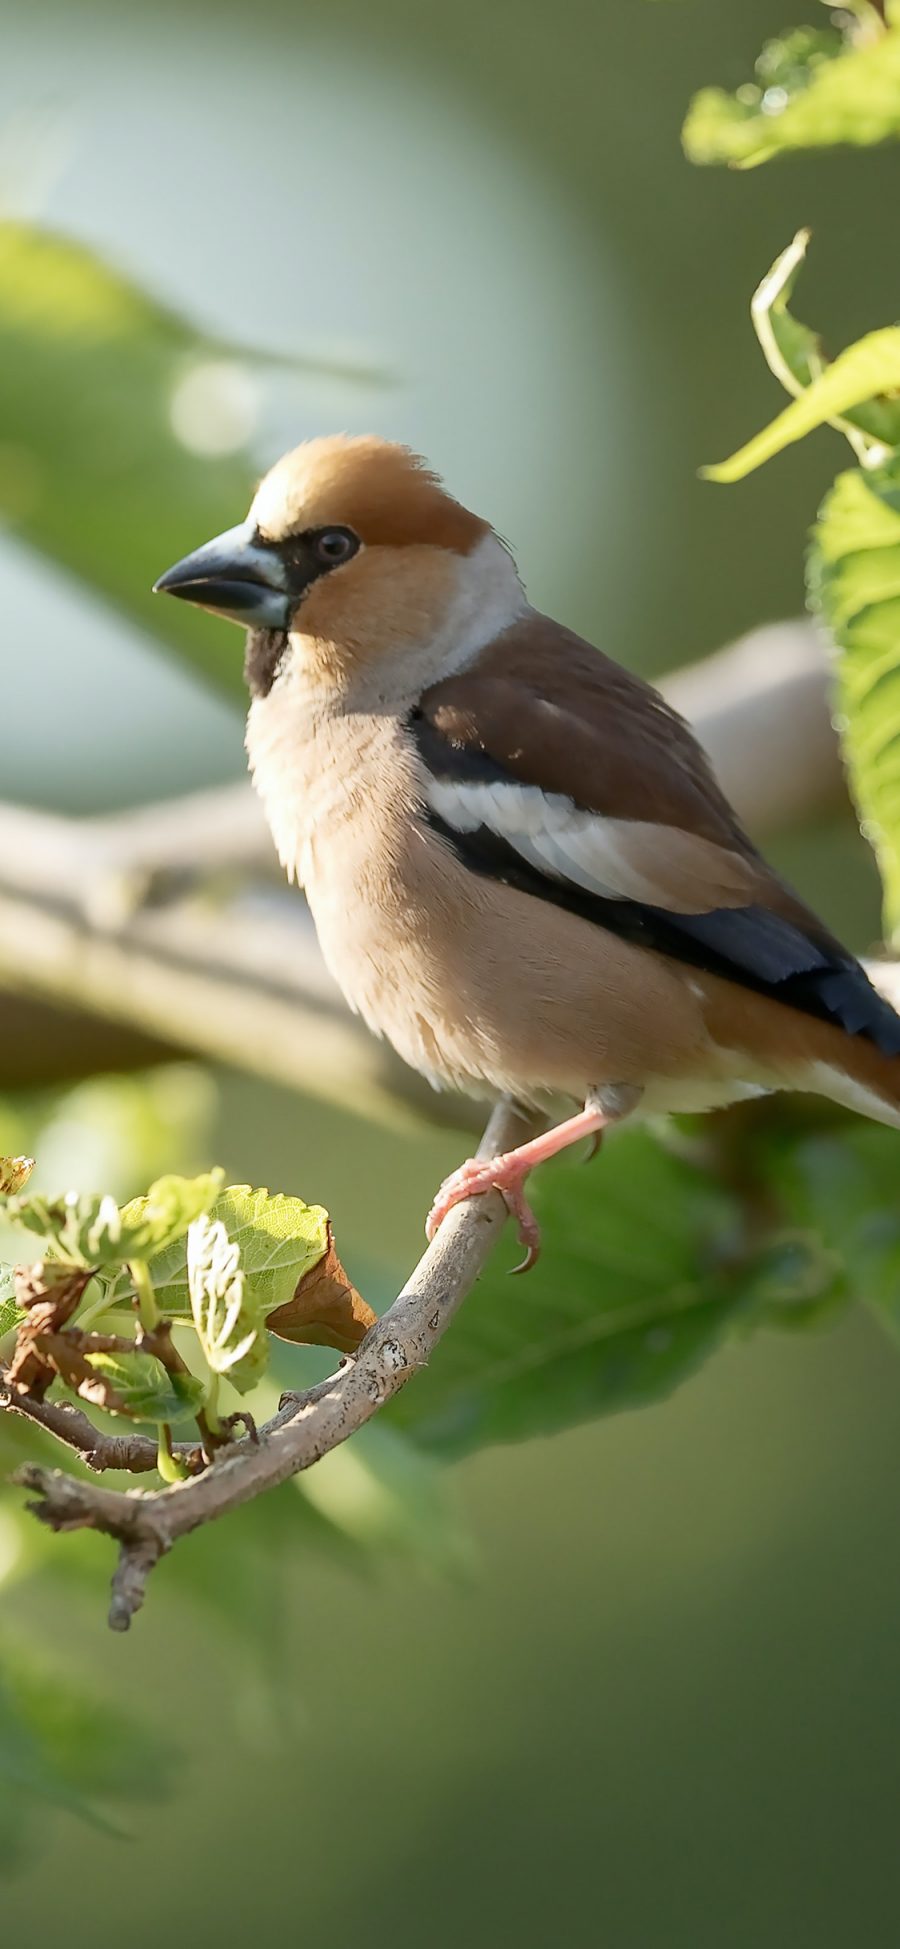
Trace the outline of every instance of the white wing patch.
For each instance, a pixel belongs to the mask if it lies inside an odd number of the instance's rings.
[[[676,912],[697,913],[747,904],[754,898],[754,872],[750,862],[713,842],[675,828],[648,822],[621,820],[580,809],[570,797],[515,782],[454,781],[429,777],[426,790],[428,803],[438,816],[458,833],[471,833],[483,826],[512,847],[524,861],[550,877],[602,898],[634,901]]]

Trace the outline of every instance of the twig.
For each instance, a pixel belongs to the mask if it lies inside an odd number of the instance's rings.
[[[112,1469],[136,1474],[153,1472],[157,1465],[157,1446],[155,1442],[137,1433],[119,1436],[100,1432],[82,1411],[69,1404],[37,1400],[32,1396],[20,1394],[0,1379],[0,1410],[13,1413],[41,1428],[67,1447],[76,1452],[90,1469],[98,1474]],[[175,1455],[195,1473],[205,1465],[201,1448],[197,1443],[175,1444]]]
[[[482,1270],[504,1223],[507,1210],[497,1193],[458,1205],[449,1215],[400,1294],[367,1334],[355,1359],[303,1394],[284,1396],[278,1414],[251,1439],[234,1443],[200,1476],[155,1492],[130,1491],[124,1494],[32,1463],[19,1468],[13,1480],[35,1494],[28,1507],[55,1531],[91,1527],[119,1540],[120,1552],[112,1587],[109,1622],[112,1629],[125,1630],[142,1602],[148,1573],[180,1537],[217,1518],[315,1463],[369,1420],[426,1361]],[[479,1152],[490,1156],[520,1143],[537,1128],[537,1121],[504,1102],[491,1115]]]

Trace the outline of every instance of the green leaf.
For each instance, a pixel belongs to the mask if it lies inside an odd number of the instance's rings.
[[[804,262],[811,233],[802,229],[778,258],[759,285],[751,302],[751,318],[770,369],[789,393],[797,397],[819,377],[829,364],[819,335],[794,317],[789,307],[800,268]],[[843,416],[831,416],[828,423],[847,434],[857,448],[856,431],[862,432],[868,439],[890,446],[900,443],[900,401],[880,398],[856,405]]]
[[[205,1359],[213,1373],[226,1377],[242,1394],[255,1386],[264,1373],[268,1360],[268,1343],[261,1306],[253,1295],[241,1265],[240,1247],[230,1240],[223,1222],[202,1216],[191,1226],[187,1243],[187,1276],[193,1321]]]
[[[157,1357],[137,1350],[133,1353],[96,1353],[87,1355],[89,1363],[122,1403],[122,1410],[134,1419],[175,1424],[195,1417],[205,1398],[205,1389],[202,1381],[190,1374],[170,1374]],[[108,1412],[119,1412],[115,1407],[109,1407]]]
[[[900,483],[896,478],[896,462],[877,469],[850,469],[838,475],[828,495],[828,520],[820,522],[816,532],[816,547],[823,566],[835,565],[859,552],[894,547],[900,537]]]
[[[535,1178],[535,1199],[544,1229],[544,1253],[534,1272],[513,1285],[493,1262],[424,1372],[392,1403],[391,1416],[427,1447],[456,1454],[491,1442],[520,1440],[662,1398],[704,1361],[748,1302],[729,1264],[739,1222],[736,1202],[701,1171],[663,1147],[644,1129],[620,1133],[606,1145],[595,1167],[562,1164]]]
[[[789,305],[800,268],[804,260],[810,237],[809,231],[801,230],[777,259],[758,287],[751,302],[751,315],[770,367],[788,391],[795,394],[807,387],[826,362],[820,339],[816,333],[793,317]]]
[[[818,1237],[822,1249],[840,1263],[847,1290],[869,1307],[895,1340],[900,1340],[900,1198],[898,1194],[896,1133],[879,1126],[859,1121],[839,1129],[809,1133],[796,1142],[775,1143],[770,1150],[768,1169],[773,1188],[800,1222]]]
[[[194,1220],[211,1209],[222,1188],[225,1173],[219,1168],[191,1179],[173,1175],[163,1176],[152,1185],[146,1196],[134,1198],[119,1213],[121,1228],[118,1257],[125,1262],[135,1259],[148,1259],[166,1250],[178,1240],[184,1237]]]
[[[241,1185],[226,1187],[210,1210],[211,1219],[221,1222],[230,1240],[238,1246],[248,1302],[264,1316],[291,1298],[301,1277],[321,1259],[328,1247],[328,1216],[322,1207],[308,1205],[298,1198]],[[150,1264],[157,1302],[168,1317],[191,1317],[185,1241],[180,1241],[151,1258]]]
[[[0,1265],[0,1341],[18,1325],[25,1316],[17,1304],[15,1296],[14,1275],[14,1268],[7,1265]]]
[[[39,1241],[46,1255],[61,1262],[82,1267],[116,1260],[120,1225],[119,1211],[114,1199],[110,1195],[68,1193],[60,1198],[52,1199],[42,1194],[25,1192],[8,1198],[0,1204],[0,1214],[6,1221]]]
[[[62,1810],[107,1833],[122,1835],[121,1810],[123,1801],[149,1802],[167,1793],[173,1783],[176,1755],[172,1747],[147,1725],[81,1689],[78,1681],[38,1662],[20,1646],[4,1642],[0,1684],[0,1861],[13,1863],[23,1851],[30,1816],[44,1824],[39,1837],[45,1839],[47,1808]]]
[[[240,520],[252,494],[256,467],[246,453],[194,453],[178,438],[171,418],[180,387],[194,375],[222,375],[241,385],[267,361],[292,370],[378,384],[370,371],[293,353],[273,361],[212,336],[176,314],[80,244],[20,223],[0,221],[0,515],[15,531],[114,603],[227,694],[243,701],[241,633],[212,618],[152,595],[152,584],[167,566],[198,544]]]
[[[753,297],[753,319],[767,362],[788,389],[800,395],[765,429],[727,461],[705,470],[709,479],[734,481],[826,421],[843,429],[865,461],[865,468],[841,475],[820,511],[808,562],[809,597],[842,651],[836,670],[836,720],[864,833],[875,850],[884,889],[886,931],[895,936],[900,928],[900,326],[871,333],[826,365],[816,336],[792,318],[787,304],[808,242],[802,231],[778,260]]]
[[[212,1205],[222,1185],[223,1172],[219,1170],[190,1179],[169,1175],[158,1180],[144,1197],[133,1200],[120,1210],[111,1195],[69,1193],[55,1200],[38,1193],[20,1193],[0,1204],[0,1213],[11,1223],[39,1239],[49,1254],[62,1261],[81,1266],[117,1266],[168,1248],[185,1236],[192,1220]]]
[[[301,1497],[350,1542],[379,1557],[399,1551],[444,1574],[469,1568],[472,1552],[456,1508],[447,1472],[380,1416],[323,1457],[316,1466],[293,1478],[293,1485]]]
[[[727,460],[702,469],[705,478],[729,484],[741,479],[779,452],[821,425],[846,415],[851,409],[884,393],[900,392],[900,327],[887,327],[872,332],[842,352],[771,423]]]
[[[835,710],[853,794],[867,838],[874,848],[884,889],[885,933],[894,937],[900,929],[900,453],[879,469],[851,470],[840,475],[819,512],[808,563],[809,595],[841,650],[835,672]]]
[[[853,24],[844,36],[831,29],[803,28],[766,44],[756,65],[755,78],[732,95],[718,88],[703,88],[692,101],[682,133],[687,158],[698,164],[725,164],[738,168],[752,167],[787,152],[844,144],[864,146],[900,137],[900,23],[894,14],[889,30],[865,35]]]
[[[839,1254],[828,1247],[815,1231],[784,1230],[761,1242],[742,1282],[743,1292],[752,1312],[753,1322],[789,1331],[806,1331],[830,1320],[845,1307],[849,1294],[846,1269]]]

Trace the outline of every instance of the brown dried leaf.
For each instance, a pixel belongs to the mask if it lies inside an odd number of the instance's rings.
[[[93,1336],[88,1335],[73,1337],[61,1332],[49,1342],[48,1350],[58,1373],[63,1382],[85,1400],[109,1413],[124,1413],[129,1412],[121,1397],[105,1375],[98,1373],[86,1356],[81,1343],[88,1344]]]
[[[63,1373],[57,1352],[61,1346],[65,1352],[69,1343],[61,1330],[75,1311],[92,1276],[91,1269],[59,1265],[52,1261],[39,1261],[31,1265],[16,1267],[14,1274],[15,1303],[28,1314],[18,1327],[14,1354],[3,1378],[19,1392],[41,1398],[58,1373]]]
[[[330,1346],[346,1354],[355,1352],[376,1319],[376,1315],[350,1282],[337,1254],[329,1224],[327,1252],[301,1279],[292,1298],[267,1316],[266,1326],[279,1338],[298,1344]]]
[[[6,1385],[23,1395],[32,1395],[40,1401],[56,1376],[56,1368],[41,1345],[30,1322],[19,1330],[12,1360],[3,1371],[3,1378]]]
[[[29,1323],[36,1331],[55,1330],[63,1326],[75,1311],[92,1276],[89,1268],[77,1268],[50,1260],[41,1260],[32,1264],[15,1267],[13,1277],[16,1304],[31,1316]]]

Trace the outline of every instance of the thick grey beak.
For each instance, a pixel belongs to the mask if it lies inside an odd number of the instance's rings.
[[[286,569],[277,552],[258,542],[252,523],[248,521],[219,535],[170,568],[155,582],[153,591],[170,594],[248,627],[287,629],[294,604],[288,590]]]

